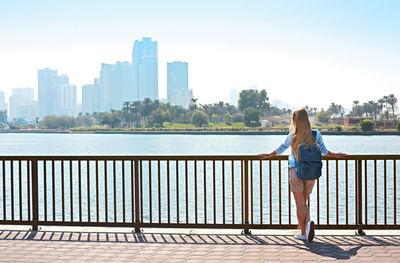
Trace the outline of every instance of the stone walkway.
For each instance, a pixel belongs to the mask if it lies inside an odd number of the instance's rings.
[[[11,229],[13,230],[0,230],[0,262],[48,262],[52,261],[65,262],[157,262],[309,262],[335,261],[369,262],[400,262],[400,234],[359,236],[353,235],[342,235],[322,234],[318,233],[313,242],[309,244],[296,240],[287,232],[282,231],[277,234],[259,234],[247,235],[233,234],[145,233],[137,234],[129,232],[111,232],[65,231],[43,230],[36,232]]]

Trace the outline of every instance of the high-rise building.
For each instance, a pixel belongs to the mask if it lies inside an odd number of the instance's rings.
[[[35,120],[36,117],[38,117],[38,106],[36,101],[34,101],[34,88],[12,88],[12,96],[9,97],[10,111],[9,117],[11,120],[16,119]]]
[[[175,105],[179,105],[183,107],[188,108],[192,97],[192,91],[188,87],[188,62],[171,62],[167,64],[167,99],[170,104]]]
[[[39,117],[42,118],[47,115],[51,114],[64,115],[76,115],[76,86],[69,84],[69,79],[67,75],[57,76],[57,70],[52,70],[47,68],[42,70],[38,70],[38,95],[39,113]]]
[[[100,79],[100,111],[102,112],[111,110],[113,105],[112,106],[112,101],[114,85],[115,65],[113,64],[108,64],[103,63],[101,64]]]
[[[55,114],[61,116],[67,115],[70,116],[74,116],[77,114],[76,111],[76,96],[77,98],[76,90],[76,86],[68,83],[61,79],[59,83],[57,83],[55,88],[56,92],[56,109]]]
[[[8,106],[6,102],[5,101],[5,93],[1,91],[0,92],[0,111],[8,111]]]
[[[153,100],[158,99],[158,60],[157,41],[154,41],[150,38],[144,38],[141,40],[136,40],[134,44],[132,55],[132,63],[134,74],[133,76],[135,84],[134,86],[134,90],[137,90],[137,100],[144,100],[145,98],[149,98]]]
[[[46,68],[42,70],[38,70],[38,97],[39,113],[39,117],[42,118],[47,115],[55,113],[56,105],[55,106],[56,101],[55,96],[55,85],[57,77],[57,70],[53,70]]]
[[[122,108],[124,102],[129,101],[133,101],[138,100],[137,91],[134,86],[134,76],[133,65],[128,62],[117,62],[114,68],[115,72],[114,73],[114,87],[112,91],[112,109],[119,110]]]
[[[94,112],[99,112],[101,111],[100,106],[100,94],[99,79],[94,79],[94,83],[82,86],[82,112],[84,113],[88,113],[92,114]]]

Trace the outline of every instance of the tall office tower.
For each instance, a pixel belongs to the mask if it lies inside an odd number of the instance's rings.
[[[11,120],[16,119],[35,120],[36,117],[38,117],[38,106],[36,101],[34,101],[34,88],[12,88],[12,96],[9,97],[10,111],[9,116]]]
[[[56,106],[55,93],[55,85],[57,77],[57,70],[53,70],[46,68],[42,70],[38,70],[38,97],[39,113],[39,117],[42,118],[47,115],[55,113]]]
[[[150,39],[152,38],[144,38],[141,40],[136,40],[133,47],[132,58],[132,63],[134,74],[134,78],[135,82],[134,89],[137,90],[137,100],[144,100],[145,98],[149,98],[153,100],[158,99],[158,59],[157,42]]]
[[[137,92],[134,88],[134,76],[133,65],[128,62],[116,62],[114,70],[114,87],[112,90],[112,109],[119,110],[123,107],[123,103],[127,101],[133,101],[138,100]]]
[[[82,111],[84,114],[87,113],[100,112],[100,94],[99,79],[94,79],[94,83],[82,86]]]
[[[1,91],[0,92],[0,111],[8,111],[8,106],[6,102],[5,101],[5,93]]]
[[[53,114],[62,115],[76,115],[76,86],[69,84],[69,79],[67,75],[57,76],[57,70],[52,70],[47,68],[42,70],[38,70],[38,93],[39,113],[39,117],[42,118],[47,115]]]
[[[170,104],[175,105],[179,105],[183,107],[188,108],[192,97],[192,92],[188,88],[188,62],[172,62],[167,64],[167,99]]]
[[[108,64],[102,63],[101,65],[100,78],[100,110],[101,112],[110,111],[112,108],[112,101],[114,85],[115,65],[113,64]]]
[[[76,109],[76,96],[77,98],[76,90],[76,86],[74,85],[69,84],[68,81],[64,81],[69,78],[65,76],[61,76],[58,80],[58,81],[55,87],[56,93],[56,109],[55,114],[61,116],[67,115],[70,116],[74,116],[77,114]]]
[[[238,104],[239,96],[237,89],[231,89],[230,92],[230,104],[236,106],[237,108]]]

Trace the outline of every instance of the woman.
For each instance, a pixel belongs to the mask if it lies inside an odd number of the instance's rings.
[[[303,108],[293,112],[292,122],[294,129],[287,137],[284,143],[279,146],[275,151],[258,155],[263,159],[264,159],[281,154],[291,145],[291,152],[289,158],[289,182],[291,191],[293,194],[296,204],[298,221],[301,234],[294,235],[297,239],[312,241],[314,237],[314,222],[310,220],[310,212],[306,201],[311,193],[315,182],[315,180],[302,180],[297,177],[295,169],[299,154],[299,149],[301,145],[309,146],[313,144],[319,145],[322,155],[339,158],[343,158],[347,155],[343,153],[331,153],[325,146],[321,134],[317,131],[314,139],[307,111]]]

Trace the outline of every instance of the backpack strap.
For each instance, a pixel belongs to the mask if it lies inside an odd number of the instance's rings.
[[[314,138],[315,139],[316,139],[317,131],[318,130],[312,129],[312,135]]]

